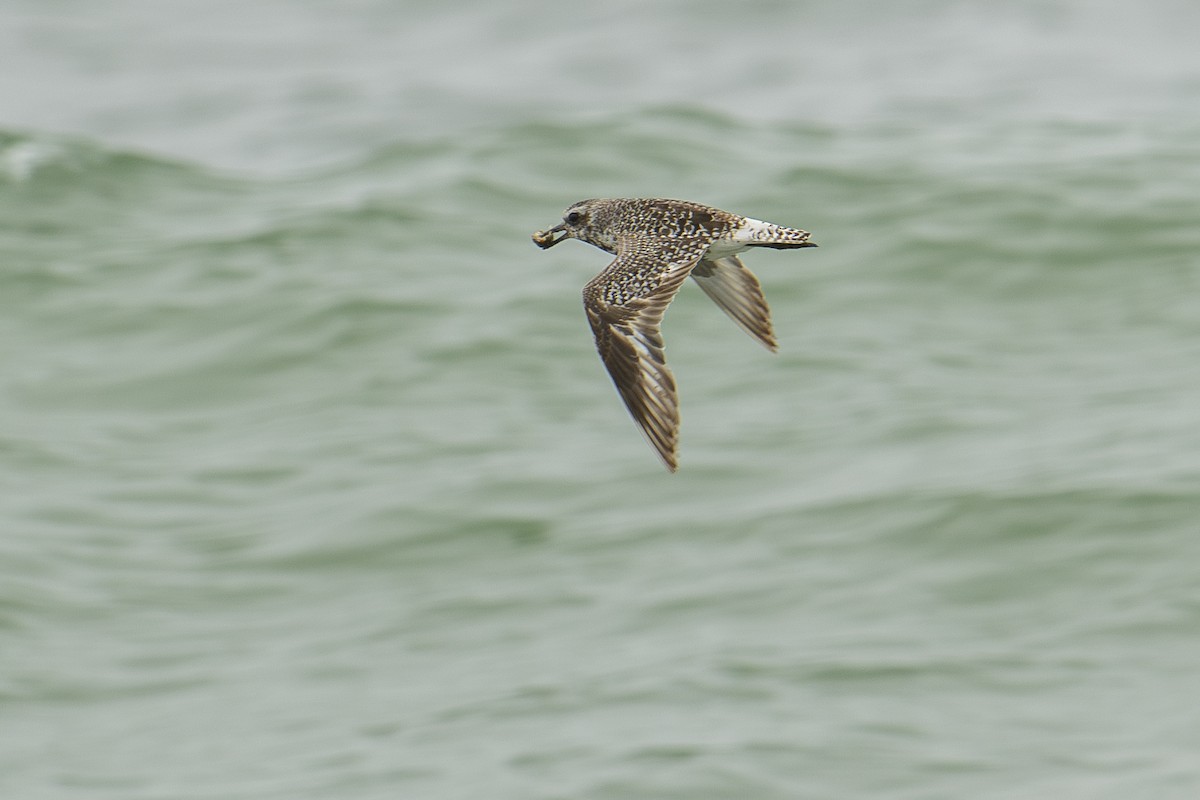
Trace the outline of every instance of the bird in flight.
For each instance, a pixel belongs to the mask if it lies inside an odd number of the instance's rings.
[[[736,254],[749,248],[793,249],[816,246],[808,232],[730,213],[716,208],[677,199],[587,199],[567,207],[560,224],[532,235],[533,242],[544,250],[572,237],[615,255],[615,259],[583,288],[583,302],[601,358],[627,408],[670,472],[676,471],[679,416],[676,384],[664,358],[664,346],[660,327],[665,310],[689,274],[732,320],[771,351],[777,348],[768,307],[757,279],[742,263]]]

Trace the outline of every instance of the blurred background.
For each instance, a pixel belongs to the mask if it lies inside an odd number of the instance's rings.
[[[1200,424],[1200,6],[1188,0],[1115,0],[564,3],[371,0],[7,0],[0,8],[0,796],[25,799],[376,798],[1195,798],[1200,792]],[[681,471],[668,476],[634,427],[596,357],[578,292],[609,258],[575,242],[542,253],[528,239],[573,201],[592,196],[675,196],[810,230],[820,249],[750,255],[774,311],[781,352],[770,356],[688,285],[666,315],[665,337],[682,398]]]

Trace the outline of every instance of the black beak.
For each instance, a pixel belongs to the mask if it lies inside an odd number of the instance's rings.
[[[531,236],[534,243],[543,249],[547,249],[569,237],[565,230],[565,224],[560,224],[545,231],[537,231]],[[555,234],[562,234],[556,237]]]

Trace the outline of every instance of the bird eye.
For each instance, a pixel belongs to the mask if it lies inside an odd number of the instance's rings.
[[[572,211],[563,218],[569,224],[576,224],[582,220],[583,216],[579,211]]]

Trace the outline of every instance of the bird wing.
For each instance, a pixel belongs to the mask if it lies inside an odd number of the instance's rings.
[[[674,378],[665,361],[660,326],[665,310],[708,246],[704,242],[692,248],[676,248],[668,257],[647,249],[630,252],[618,251],[618,256],[607,268],[586,285],[583,294],[585,310],[594,334],[598,352],[629,412],[670,471],[677,469],[676,451],[679,425],[678,400]]]
[[[773,352],[777,349],[772,326],[769,309],[756,276],[748,270],[735,254],[721,258],[701,260],[692,271],[691,275],[704,292],[731,318],[744,330]]]

